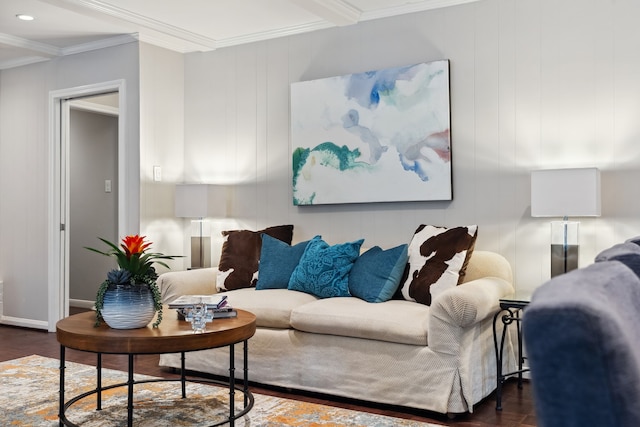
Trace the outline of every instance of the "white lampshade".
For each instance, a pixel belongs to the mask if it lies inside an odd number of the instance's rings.
[[[531,172],[531,217],[576,217],[601,216],[600,189],[600,171],[596,168],[577,168],[572,169],[537,170]]]
[[[224,218],[226,215],[226,191],[225,186],[205,184],[177,184],[175,194],[175,216],[187,218],[205,218],[209,217],[218,218]]]

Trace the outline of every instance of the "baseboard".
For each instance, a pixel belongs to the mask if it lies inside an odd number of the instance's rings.
[[[48,330],[48,321],[40,321],[31,319],[19,318],[8,316],[0,316],[0,324],[30,328],[35,329],[39,329]]]
[[[48,330],[48,322],[29,319],[6,316],[3,313],[3,281],[0,280],[0,324],[14,326],[30,328],[35,329],[39,329]]]
[[[76,307],[88,309],[93,309],[94,307],[94,301],[75,299],[70,299],[69,302],[69,306],[72,307]]]

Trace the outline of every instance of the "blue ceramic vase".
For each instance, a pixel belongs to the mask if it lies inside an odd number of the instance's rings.
[[[132,329],[146,327],[154,317],[155,311],[152,292],[148,286],[128,286],[109,290],[105,293],[103,307],[101,313],[104,320],[107,325],[114,329]]]

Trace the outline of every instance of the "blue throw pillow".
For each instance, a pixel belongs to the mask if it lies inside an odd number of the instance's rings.
[[[263,234],[258,274],[258,280],[256,286],[256,290],[267,289],[287,289],[291,275],[298,264],[301,257],[309,241],[302,242],[292,246],[266,234]]]
[[[315,236],[308,244],[302,256],[298,265],[292,273],[287,289],[310,293],[320,298],[339,297],[345,297],[350,296],[348,284],[348,276],[354,262],[359,256],[360,247],[365,239],[331,246],[322,240],[321,236]]]
[[[370,249],[359,257],[356,261],[349,275],[348,283],[350,293],[354,296],[372,303],[384,302],[392,298],[398,288],[408,261],[408,245],[404,244],[387,250],[383,250],[377,246]]]

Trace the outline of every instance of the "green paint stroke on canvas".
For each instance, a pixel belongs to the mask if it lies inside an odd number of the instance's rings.
[[[351,150],[345,145],[340,147],[332,142],[324,142],[311,149],[299,147],[294,150],[292,158],[293,178],[292,176],[294,195],[294,205],[309,204],[313,204],[315,193],[301,199],[296,196],[296,190],[298,187],[298,180],[301,175],[304,177],[305,173],[305,166],[312,167],[318,165],[331,168],[342,171],[364,169],[369,169],[372,167],[368,163],[356,160],[362,155],[358,148]]]

